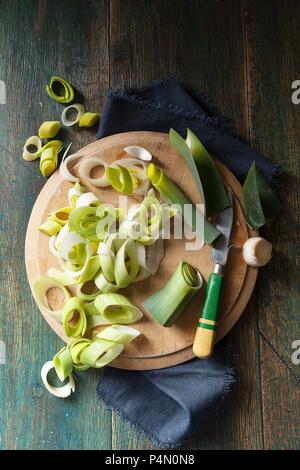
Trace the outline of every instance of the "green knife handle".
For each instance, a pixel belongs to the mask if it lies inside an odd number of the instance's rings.
[[[193,347],[193,351],[196,356],[200,358],[205,358],[212,355],[217,324],[217,320],[220,300],[222,287],[223,275],[221,274],[211,273],[208,279],[205,295],[194,341]]]

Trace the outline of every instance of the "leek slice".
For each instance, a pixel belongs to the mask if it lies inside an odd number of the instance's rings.
[[[59,154],[63,147],[63,145],[62,141],[58,140],[52,140],[48,142],[45,145],[40,148],[38,152],[38,156],[40,156],[43,152],[49,148],[51,148],[58,154]]]
[[[59,121],[46,121],[40,126],[38,134],[41,139],[50,139],[54,138],[60,129],[61,125]]]
[[[120,343],[125,345],[137,338],[140,334],[140,332],[134,328],[128,326],[122,325],[113,325],[106,328],[94,336],[94,340],[101,340],[110,341],[114,343]]]
[[[124,148],[124,151],[131,156],[143,161],[151,161],[152,159],[152,155],[149,151],[142,147],[138,146],[128,146]]]
[[[136,246],[136,242],[132,239],[127,239],[116,254],[114,270],[114,274],[116,283],[118,287],[123,288],[127,287],[135,278],[139,271],[139,266],[137,258]]]
[[[281,210],[282,206],[278,198],[261,173],[257,168],[254,161],[246,177],[243,187],[243,191],[245,206],[245,217],[248,224],[254,229],[258,229],[269,222],[276,217]]]
[[[189,148],[195,163],[202,185],[204,194],[206,213],[207,217],[217,214],[230,205],[230,201],[226,192],[220,175],[211,156],[197,137],[193,133],[189,128],[187,134],[186,143]],[[173,136],[171,132],[173,145],[181,138],[178,134],[174,135],[175,131],[173,131]]]
[[[124,348],[124,344],[113,343],[106,341],[102,341],[94,341],[86,348],[82,351],[81,356],[81,360],[82,364],[92,367],[97,368],[101,368],[113,361],[116,357],[120,355]]]
[[[68,348],[64,347],[54,356],[53,361],[58,378],[63,382],[69,375],[71,375],[73,369],[72,358],[72,357]]]
[[[193,230],[202,241],[204,236],[204,241],[209,244],[213,242],[221,233],[207,220],[204,215],[199,212],[196,207],[184,194],[181,190],[162,170],[151,163],[148,167],[148,177],[153,185],[167,200],[173,204],[176,204],[181,214],[184,218],[186,222]],[[187,210],[189,208],[192,210]]]
[[[115,284],[106,279],[105,275],[102,273],[101,273],[95,277],[95,283],[98,288],[102,293],[106,293],[117,292],[119,289],[119,287]]]
[[[61,387],[55,387],[51,385],[48,381],[48,373],[49,373],[51,369],[55,369],[54,362],[52,361],[47,361],[43,366],[41,370],[41,377],[44,384],[47,390],[53,395],[60,398],[65,398],[72,394],[71,393],[75,391],[75,382],[73,377],[71,373],[68,377],[69,381],[66,385],[65,385]]]
[[[68,223],[69,216],[72,211],[72,207],[63,207],[63,208],[56,210],[58,211],[53,212],[49,215],[48,220],[50,220],[54,221],[62,226]]]
[[[63,316],[64,308],[57,310],[52,310],[49,306],[46,294],[52,288],[56,288],[60,289],[63,293],[66,301],[67,302],[71,299],[71,295],[69,291],[65,287],[55,280],[47,276],[43,276],[33,283],[32,289],[33,295],[38,306],[43,313],[51,316],[60,322],[63,320]]]
[[[58,165],[58,153],[51,147],[49,147],[42,152],[40,159],[40,170],[43,176],[48,177],[55,171]]]
[[[46,90],[49,96],[56,101],[60,103],[70,103],[74,98],[74,91],[70,83],[64,79],[58,76],[52,76],[50,82],[50,84],[46,86]],[[59,83],[63,88],[64,92],[64,95],[59,95],[55,93],[54,89],[55,83]]]
[[[70,204],[72,207],[73,209],[76,205],[76,203],[78,199],[85,191],[84,187],[82,186],[77,182],[77,184],[76,182],[73,188],[71,188],[68,192],[68,200]]]
[[[66,151],[65,154],[62,160],[61,164],[59,168],[59,171],[62,177],[68,181],[77,183],[78,181],[79,183],[79,179],[70,172],[70,167],[72,163],[72,167],[73,166],[81,159],[83,155],[78,153],[65,156],[67,155]]]
[[[67,127],[70,127],[74,125],[79,122],[81,118],[84,114],[85,113],[85,109],[83,105],[78,103],[69,106],[64,109],[62,113],[61,118],[63,125]],[[69,119],[67,116],[71,109],[76,111],[76,115],[73,119]]]
[[[95,255],[90,257],[87,261],[83,270],[81,270],[81,273],[77,281],[80,284],[84,284],[93,279],[99,270],[100,266],[100,262],[99,255]]]
[[[106,173],[106,169],[108,165],[106,161],[98,157],[92,157],[84,160],[80,163],[78,171],[80,178],[97,187],[104,187],[109,186],[109,182]],[[91,178],[91,173],[94,168],[100,166],[104,166],[104,173],[101,177],[95,178]]]
[[[82,127],[92,127],[96,124],[100,117],[99,113],[85,112],[81,117],[79,121],[79,126]]]
[[[117,249],[115,245],[116,241],[116,235],[114,234],[105,239],[107,240],[99,243],[98,250],[97,252],[99,255],[101,270],[106,280],[112,283],[115,279],[114,271],[115,257]]]
[[[38,158],[40,154],[40,151],[42,147],[42,143],[41,139],[37,136],[32,136],[27,139],[23,148],[23,159],[27,161],[32,161]],[[36,150],[32,152],[29,149],[32,145]]]
[[[75,232],[78,234],[91,241],[97,241],[98,239],[96,233],[97,225],[99,221],[99,217],[97,217],[96,212],[96,207],[79,207],[74,210],[70,216],[69,221],[69,228],[71,232]]]
[[[164,241],[160,237],[155,243],[149,246],[145,247],[145,245],[138,243],[136,244],[137,256],[138,262],[140,267],[144,268],[145,271],[152,275],[156,273],[160,263],[164,256]],[[138,279],[136,277],[135,281]]]
[[[131,175],[126,167],[120,165],[116,165],[116,168],[109,166],[106,169],[106,175],[111,186],[118,192],[130,195],[133,193],[133,181]]]
[[[88,281],[86,282],[84,282],[77,285],[76,292],[76,296],[82,300],[85,301],[91,301],[95,299],[101,292],[100,289],[95,286],[91,293],[87,293],[83,292],[83,290],[85,287]]]
[[[107,294],[101,294],[97,296],[94,302],[96,308],[100,314],[107,322],[112,323],[116,323],[127,324],[135,322],[141,319],[143,315],[139,308],[134,305],[124,296],[120,294],[112,293]]]
[[[74,284],[74,279],[66,273],[58,269],[54,268],[50,268],[47,272],[47,276],[59,283],[61,285],[66,287]]]
[[[65,306],[63,310],[63,328],[66,336],[70,337],[74,337],[83,336],[86,330],[87,326],[87,321],[84,308],[81,300],[76,297],[72,297]]]
[[[80,338],[71,340],[68,346],[68,348],[70,352],[73,363],[75,368],[82,371],[86,370],[90,367],[81,363],[81,355],[84,349],[89,346],[92,342],[91,340],[84,338]]]
[[[52,236],[56,235],[61,229],[61,224],[53,220],[49,220],[48,218],[48,220],[38,227],[38,230],[47,235]]]
[[[96,196],[91,192],[87,192],[80,195],[79,196],[76,201],[76,207],[89,206],[89,207],[92,206],[96,207],[100,205],[102,203],[101,202],[97,196]]]
[[[148,298],[143,304],[144,306],[154,319],[159,322],[162,326],[169,327],[173,325],[184,308],[195,294],[202,288],[202,277],[199,272],[194,269],[191,265],[184,261],[179,264],[177,269],[169,279],[163,288],[158,291]]]

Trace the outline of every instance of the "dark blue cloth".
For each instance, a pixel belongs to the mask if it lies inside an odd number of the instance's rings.
[[[180,447],[188,437],[200,428],[209,415],[213,413],[226,397],[234,380],[234,374],[231,364],[232,356],[228,338],[216,346],[213,357],[205,360],[195,359],[184,364],[159,370],[137,372],[106,368],[103,378],[97,388],[97,396],[104,401],[107,406],[114,409],[137,429],[144,432],[155,445],[166,448]],[[206,100],[188,91],[172,79],[140,90],[109,91],[102,114],[97,137],[100,138],[117,133],[138,130],[166,132],[172,127],[185,137],[187,127],[192,129],[210,151],[229,167],[242,182],[254,159],[269,182],[273,182],[280,168],[232,135],[229,129],[228,120],[223,116],[213,113]]]

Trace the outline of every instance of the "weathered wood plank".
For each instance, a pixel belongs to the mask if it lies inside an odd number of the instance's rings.
[[[265,235],[274,244],[274,256],[272,261],[260,274],[258,286],[258,303],[261,361],[264,444],[265,449],[277,449],[300,448],[300,411],[299,407],[300,393],[300,381],[299,366],[293,365],[291,359],[291,347],[293,340],[300,338],[299,310],[300,299],[298,254],[299,240],[299,215],[300,193],[299,189],[300,115],[300,108],[291,102],[291,83],[299,77],[300,68],[299,43],[300,6],[298,1],[289,0],[284,2],[280,1],[246,1],[246,40],[249,66],[249,115],[251,131],[251,142],[264,153],[280,163],[288,174],[285,185],[280,192],[284,207],[281,217],[269,230],[265,230]]]
[[[112,0],[110,12],[110,67],[111,85],[115,87],[124,84],[131,85],[143,85],[152,80],[159,79],[171,74],[213,97],[220,110],[233,118],[239,134],[247,138],[248,132],[245,59],[244,52],[243,9],[240,1],[221,2],[217,1],[163,1],[139,2]],[[244,316],[233,332],[234,347],[239,357],[237,361],[237,377],[238,381],[233,390],[232,395],[225,405],[203,428],[202,432],[187,444],[189,448],[262,448],[262,433],[260,407],[260,386],[256,308],[255,297]],[[142,449],[152,447],[142,435],[137,433],[125,422],[113,414],[113,439],[112,446],[117,449],[134,448]]]
[[[41,383],[40,370],[43,363],[52,357],[62,344],[46,324],[33,301],[27,281],[24,263],[24,241],[26,228],[31,209],[37,195],[45,181],[39,171],[37,162],[26,163],[21,160],[22,147],[27,137],[35,133],[43,120],[59,118],[62,107],[48,98],[45,91],[45,85],[53,73],[67,78],[84,94],[88,109],[99,110],[108,82],[108,1],[83,2],[79,0],[62,2],[55,0],[51,2],[27,0],[23,2],[13,1],[1,1],[0,40],[0,78],[7,84],[7,104],[0,107],[1,193],[1,307],[0,338],[6,342],[7,352],[7,365],[0,365],[1,387],[0,446],[4,449],[71,449],[100,448],[109,449],[111,445],[111,415],[95,397],[95,389],[99,374],[87,372],[78,383],[76,394],[71,399],[63,400],[56,399],[48,394]],[[95,138],[87,131],[74,130],[64,136],[65,141],[72,141],[75,151]]]

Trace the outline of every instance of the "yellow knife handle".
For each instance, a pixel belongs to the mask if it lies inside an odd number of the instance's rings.
[[[196,356],[200,358],[206,358],[211,356],[213,352],[214,343],[217,325],[217,320],[222,286],[223,274],[211,273],[208,280],[201,313],[198,323],[195,338],[194,337],[193,351]]]

